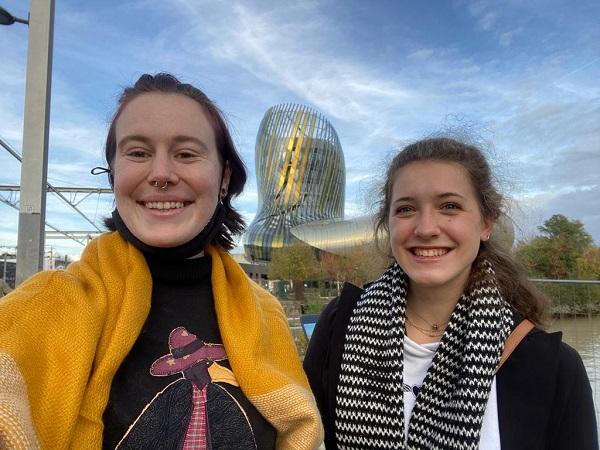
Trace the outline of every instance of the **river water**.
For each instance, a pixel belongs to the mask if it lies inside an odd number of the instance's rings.
[[[559,330],[563,332],[563,341],[575,348],[581,356],[588,373],[593,390],[597,421],[600,425],[600,316],[589,316],[591,317],[561,318],[554,321],[549,330],[550,331],[557,331]]]

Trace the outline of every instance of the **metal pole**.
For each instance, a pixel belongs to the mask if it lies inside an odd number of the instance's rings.
[[[27,68],[23,146],[23,160],[21,170],[21,186],[17,252],[16,285],[43,268],[47,170],[52,56],[54,9],[54,0],[31,0]]]

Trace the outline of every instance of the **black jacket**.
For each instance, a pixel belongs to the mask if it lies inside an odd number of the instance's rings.
[[[575,350],[561,341],[562,332],[550,334],[535,328],[524,338],[499,371],[496,378],[501,448],[505,450],[598,450],[597,426],[590,384],[581,359]],[[363,291],[356,286],[345,284],[340,297],[333,300],[322,313],[311,337],[304,362],[304,367],[321,413],[325,430],[325,442],[327,449],[335,449],[335,399],[345,335],[349,319],[358,299]]]

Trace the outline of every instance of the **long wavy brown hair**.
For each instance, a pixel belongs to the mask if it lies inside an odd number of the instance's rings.
[[[399,169],[418,161],[437,161],[458,163],[465,169],[476,194],[480,210],[484,218],[496,222],[505,210],[505,199],[494,185],[490,167],[482,151],[476,147],[454,139],[441,137],[420,140],[403,148],[393,159],[386,172],[385,183],[381,189],[381,199],[375,221],[375,236],[385,235],[389,237],[389,218],[393,184],[395,175]],[[483,259],[488,260],[493,266],[500,289],[506,301],[510,304],[524,317],[542,328],[547,321],[547,300],[527,279],[524,270],[508,251],[501,248],[492,240],[481,242],[478,254],[472,267],[478,267]],[[476,281],[476,271],[472,270],[467,286],[469,290]]]

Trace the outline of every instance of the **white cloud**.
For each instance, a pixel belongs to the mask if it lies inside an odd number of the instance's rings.
[[[505,32],[501,32],[498,37],[499,43],[502,47],[509,47],[512,43],[515,37],[522,33],[523,31],[523,27],[519,27]]]
[[[431,58],[434,54],[434,50],[429,48],[425,48],[417,50],[416,50],[406,56],[410,59],[421,60],[425,60]]]
[[[490,31],[494,26],[499,15],[495,12],[487,12],[480,18],[478,23],[481,28],[486,31]]]
[[[323,2],[220,2],[171,0],[160,4],[145,0],[93,7],[66,1],[57,6],[57,19],[50,164],[49,176],[55,184],[105,185],[105,178],[92,178],[86,171],[100,163],[106,123],[120,86],[130,83],[142,71],[170,70],[204,88],[231,117],[236,140],[249,168],[249,184],[236,204],[250,218],[256,209],[257,194],[253,168],[254,140],[261,117],[267,107],[280,102],[300,102],[312,105],[328,116],[338,133],[345,153],[348,185],[346,213],[350,216],[363,209],[360,191],[369,179],[381,176],[377,161],[397,143],[417,138],[445,127],[447,116],[464,117],[477,123],[470,131],[488,133],[517,179],[518,194],[569,191],[571,211],[589,208],[586,190],[598,185],[594,169],[599,133],[599,61],[587,55],[597,54],[598,31],[582,20],[566,24],[554,8],[511,2],[500,9],[491,1],[461,1],[455,9],[468,16],[473,28],[462,41],[449,40],[440,27],[441,41],[431,34],[426,38],[410,32],[414,24],[394,24],[409,30],[404,34],[392,34],[395,47],[388,41],[347,41],[347,16],[326,15]],[[3,57],[0,98],[0,134],[20,150],[26,46],[11,31],[0,42]],[[0,160],[8,168],[0,183],[17,178],[21,166],[3,155]],[[549,207],[543,213],[568,204],[538,196],[537,201]],[[542,14],[548,29],[538,29],[530,21]],[[388,60],[377,59],[379,52],[364,53],[364,48],[380,48]],[[94,215],[93,199],[81,205]],[[58,212],[50,216],[76,226]],[[482,42],[472,45],[473,35],[483,35]],[[592,214],[580,215],[590,222],[596,220]],[[522,45],[540,42],[538,48]],[[557,40],[568,42],[562,48]]]
[[[534,215],[537,220],[533,225],[536,228],[553,215],[560,213],[571,219],[582,221],[587,231],[595,238],[596,244],[600,244],[600,184],[590,188],[563,188],[557,191],[548,191],[530,196],[522,201],[526,208],[525,210]]]
[[[327,34],[335,31],[335,26],[311,10],[302,9],[300,17],[285,9],[258,13],[240,4],[236,4],[216,20],[206,15],[202,6],[187,5],[183,10],[189,31],[184,37],[187,47],[196,48],[200,54],[209,52],[216,58],[240,67],[262,81],[293,93],[332,117],[348,121],[362,120],[371,122],[371,112],[385,102],[400,103],[410,103],[413,92],[393,79],[379,76],[371,69],[323,48],[323,40],[336,38]],[[210,45],[198,45],[207,41]],[[180,2],[175,2],[178,6],[182,6]],[[292,24],[290,18],[296,19]]]

